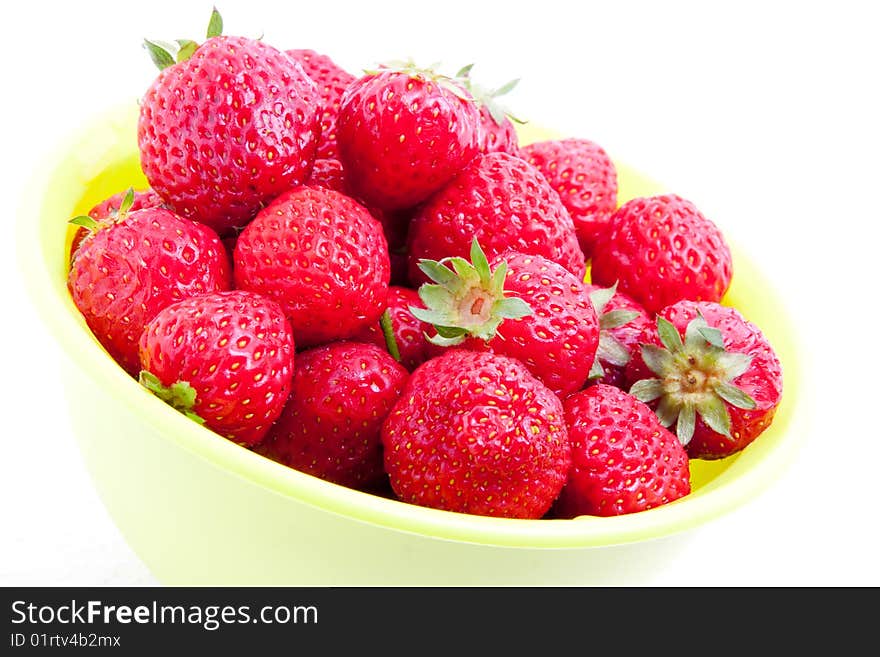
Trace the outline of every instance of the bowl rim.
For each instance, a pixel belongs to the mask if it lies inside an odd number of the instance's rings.
[[[380,527],[449,541],[522,548],[567,548],[604,547],[654,539],[685,531],[725,514],[757,495],[778,477],[791,460],[804,432],[794,430],[795,420],[802,423],[804,405],[798,397],[798,364],[791,355],[801,352],[794,346],[799,341],[774,287],[733,243],[735,276],[757,277],[763,282],[762,293],[772,307],[785,334],[785,358],[774,343],[785,373],[785,392],[773,423],[786,423],[775,439],[749,445],[721,475],[690,495],[657,508],[622,516],[527,520],[484,517],[422,507],[341,486],[284,466],[223,438],[171,409],[144,389],[106,354],[89,332],[69,296],[65,282],[53,279],[50,258],[64,258],[46,243],[47,222],[66,222],[69,217],[55,217],[51,193],[72,163],[86,158],[135,152],[129,132],[137,118],[130,106],[119,106],[102,113],[56,148],[34,172],[21,198],[16,233],[18,264],[33,307],[71,365],[83,369],[94,384],[156,429],[157,435],[202,458],[205,462],[256,485],[321,510]],[[78,157],[78,148],[95,141],[104,145],[104,149],[93,149]],[[108,129],[115,131],[115,139],[108,140]]]

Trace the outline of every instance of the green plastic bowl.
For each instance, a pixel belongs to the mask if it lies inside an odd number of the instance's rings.
[[[101,349],[73,304],[66,288],[67,256],[73,230],[65,222],[121,188],[146,186],[136,150],[136,107],[112,111],[74,137],[36,176],[26,198],[31,199],[18,222],[19,258],[33,303],[66,357],[61,365],[73,431],[100,496],[128,543],[161,583],[179,585],[566,585],[640,583],[672,558],[692,529],[750,500],[776,478],[790,459],[800,433],[792,428],[798,381],[794,333],[778,296],[740,250],[734,250],[734,281],[726,300],[762,328],[778,352],[785,371],[785,396],[771,427],[741,454],[718,462],[692,461],[692,494],[660,508],[622,517],[563,520],[510,520],[465,515],[424,508],[344,488],[290,469],[227,441],[181,415],[141,388]],[[659,186],[621,163],[619,170],[621,200],[661,192]],[[528,126],[521,135],[523,143],[549,137],[549,133]]]

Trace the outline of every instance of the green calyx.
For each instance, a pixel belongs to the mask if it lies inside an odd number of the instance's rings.
[[[389,353],[397,362],[401,362],[401,357],[399,349],[393,330],[392,318],[389,310],[386,308],[380,317],[380,327],[386,344],[386,348]]]
[[[405,60],[393,60],[382,63],[378,68],[363,70],[366,75],[375,75],[385,72],[401,73],[423,81],[430,81],[449,91],[461,99],[471,103],[475,100],[461,85],[460,81],[439,72],[440,62],[434,63],[427,67],[420,67],[411,59]]]
[[[634,320],[638,315],[636,311],[616,310],[605,312],[605,308],[616,292],[617,286],[616,282],[612,287],[595,290],[588,296],[599,318],[599,342],[595,358],[590,373],[590,378],[600,378],[605,374],[604,369],[600,361],[619,367],[624,367],[630,360],[630,353],[622,343],[610,331],[625,325]]]
[[[165,386],[153,373],[143,369],[139,374],[139,383],[153,394],[189,418],[201,424],[205,422],[199,415],[192,411],[196,400],[196,391],[188,382],[182,381],[176,382],[170,386]]]
[[[629,393],[646,403],[659,400],[655,411],[662,424],[667,427],[674,427],[681,443],[687,446],[693,435],[698,415],[710,429],[731,439],[731,421],[727,405],[748,410],[756,408],[756,402],[744,391],[731,383],[750,368],[752,355],[725,351],[721,332],[708,324],[701,315],[687,324],[684,340],[672,323],[661,317],[657,317],[657,328],[662,347],[649,344],[641,344],[641,354],[647,366],[658,377],[635,382]]]
[[[427,337],[432,343],[442,346],[451,346],[459,344],[469,337],[474,337],[487,341],[495,337],[499,327],[505,319],[518,319],[533,314],[531,307],[520,298],[505,296],[504,284],[508,269],[507,264],[503,261],[492,270],[483,251],[475,237],[471,245],[470,262],[461,257],[451,257],[438,261],[422,259],[417,266],[434,282],[421,285],[418,292],[425,308],[410,307],[410,312],[417,318],[434,326],[438,335]]]
[[[145,39],[144,44],[153,62],[160,70],[189,59],[199,46],[198,42],[188,39],[180,39],[173,41],[168,41]],[[221,35],[223,30],[223,20],[215,6],[211,15],[206,33],[208,39]]]
[[[120,207],[111,216],[108,220],[98,221],[87,215],[80,215],[69,220],[68,223],[86,228],[91,232],[95,232],[110,223],[116,222],[120,222],[125,219],[134,202],[134,189],[129,187],[120,204]]]
[[[455,78],[473,97],[479,104],[485,107],[497,125],[502,125],[506,117],[519,124],[525,124],[526,122],[512,114],[498,99],[512,91],[519,83],[519,79],[512,80],[496,89],[490,89],[477,84],[470,76],[474,64],[469,64],[458,71]]]

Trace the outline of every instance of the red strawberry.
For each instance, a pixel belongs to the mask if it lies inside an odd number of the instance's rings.
[[[241,37],[213,36],[200,46],[182,47],[176,64],[166,51],[164,59],[154,42],[148,44],[156,62],[165,66],[141,100],[138,127],[138,141],[142,168],[153,189],[179,214],[206,223],[222,235],[234,228],[244,226],[263,205],[282,192],[309,179],[320,134],[320,102],[316,87],[295,60],[262,41]]]
[[[389,280],[389,259],[387,245],[381,226],[364,207],[348,197],[332,190],[299,186],[278,197],[258,214],[239,236],[234,252],[234,276],[236,287],[260,293],[277,301],[291,321],[298,347],[306,347],[350,337],[376,322],[385,307]]]
[[[421,305],[418,293],[411,289],[395,286],[391,286],[388,292],[388,304],[389,320],[401,363],[407,369],[412,371],[429,357],[428,344],[425,334],[432,329],[430,325],[417,319],[409,309]],[[353,340],[375,344],[384,349],[386,348],[386,339],[379,322],[366,328],[353,337]]]
[[[330,57],[308,49],[295,49],[286,51],[288,55],[300,63],[306,73],[315,83],[321,99],[322,110],[321,127],[321,137],[318,145],[317,158],[323,158],[334,159],[338,158],[336,125],[339,107],[343,93],[347,86],[357,78],[337,65]]]
[[[551,512],[557,517],[570,518],[582,515],[610,516],[634,513],[666,504],[690,493],[689,461],[686,452],[675,436],[660,424],[656,416],[645,404],[616,387],[600,384],[571,396],[563,402],[572,454],[572,463],[567,482]]]
[[[520,149],[521,156],[537,167],[557,192],[573,220],[581,248],[587,258],[592,257],[599,234],[606,229],[611,216],[617,207],[617,174],[615,166],[611,159],[599,145],[586,139],[571,138],[533,143]]]
[[[636,199],[623,204],[612,216],[608,229],[600,237],[593,255],[591,275],[593,283],[606,286],[618,283],[619,289],[653,314],[682,299],[701,301],[720,301],[731,283],[732,263],[730,250],[717,226],[703,216],[692,203],[675,194]]]
[[[409,228],[408,242],[410,279],[415,284],[428,280],[417,266],[421,259],[440,260],[447,257],[467,256],[473,239],[478,239],[489,258],[510,250],[541,256],[558,263],[582,280],[585,274],[585,259],[579,247],[572,220],[556,193],[537,169],[520,158],[504,153],[492,153],[478,156],[452,180],[417,211]]]
[[[480,153],[499,152],[505,152],[515,155],[519,155],[518,136],[512,121],[523,122],[516,118],[498,102],[498,98],[508,93],[514,89],[520,80],[510,81],[498,89],[487,89],[477,84],[471,79],[470,74],[473,65],[469,65],[460,70],[455,77],[471,94],[479,105],[479,138],[478,149]]]
[[[114,219],[121,209],[127,212],[152,207],[159,207],[163,205],[163,199],[150,188],[142,191],[129,190],[116,193],[93,207],[88,213],[89,217],[99,223]],[[88,228],[80,226],[75,234],[71,246],[70,255],[71,259],[82,241],[90,232]],[[130,200],[125,198],[131,194]]]
[[[547,511],[565,483],[570,462],[570,451],[564,423],[562,403],[516,359],[489,353],[455,349],[424,363],[412,374],[398,402],[387,417],[382,430],[385,467],[396,495],[405,502],[446,510],[480,515],[519,518],[541,518]]]
[[[217,433],[237,443],[250,446],[261,441],[280,413],[290,392],[294,363],[294,344],[291,328],[278,305],[265,297],[241,290],[205,294],[183,300],[165,308],[148,323],[139,341],[140,383],[160,398]]]
[[[584,283],[561,266],[545,258],[511,251],[488,262],[475,239],[471,251],[471,263],[459,257],[447,260],[452,268],[436,261],[422,261],[419,266],[435,283],[421,286],[419,294],[427,309],[412,308],[411,312],[418,318],[435,326],[439,335],[430,339],[440,345],[461,345],[470,349],[487,350],[520,360],[530,372],[555,393],[563,397],[583,387],[589,375],[599,342],[599,326],[596,313],[587,295]]]
[[[638,342],[644,330],[652,326],[652,320],[643,308],[622,293],[617,291],[615,286],[605,288],[587,284],[585,288],[599,318],[600,335],[599,344],[590,377],[590,383],[603,383],[621,388],[625,386],[624,374],[626,366],[639,348]]]
[[[355,196],[384,210],[400,210],[416,205],[449,181],[477,152],[478,110],[472,98],[452,80],[429,71],[407,65],[397,68],[387,68],[360,78],[349,86],[343,96],[338,119],[338,142],[339,154]]]
[[[68,277],[68,287],[74,302],[97,339],[120,365],[134,376],[138,371],[138,340],[145,325],[166,306],[191,296],[228,289],[230,285],[230,267],[225,251],[216,233],[206,226],[184,219],[163,208],[146,208],[132,212],[122,211],[110,222],[92,224],[94,231],[83,240],[74,257]]]
[[[682,301],[660,311],[656,326],[645,330],[641,336],[642,348],[629,364],[626,373],[633,395],[655,407],[661,422],[666,426],[675,425],[677,434],[691,458],[719,459],[740,451],[757,438],[770,424],[782,396],[782,372],[780,363],[771,346],[758,327],[746,320],[736,309],[709,302]]]
[[[375,485],[384,475],[380,431],[382,423],[397,400],[410,374],[383,349],[371,344],[351,342],[336,342],[301,352],[297,356],[291,395],[260,451],[271,458],[299,470],[348,487],[363,489]]]

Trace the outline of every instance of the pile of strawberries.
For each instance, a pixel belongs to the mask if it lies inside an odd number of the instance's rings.
[[[146,42],[161,71],[142,97],[137,134],[141,165],[151,188],[118,193],[73,222],[81,226],[72,247],[68,289],[91,330],[112,357],[149,391],[223,437],[295,469],[343,485],[438,509],[491,516],[533,518],[626,514],[666,504],[690,493],[689,459],[720,459],[744,449],[770,424],[782,394],[781,364],[759,329],[721,301],[732,279],[731,254],[720,230],[690,202],[676,195],[636,198],[618,206],[616,166],[601,147],[581,137],[519,145],[514,125],[496,101],[511,85],[489,93],[472,82],[469,66],[453,77],[395,62],[354,77],[323,55],[307,50],[279,50],[261,40],[224,35],[215,11],[205,41]]]

